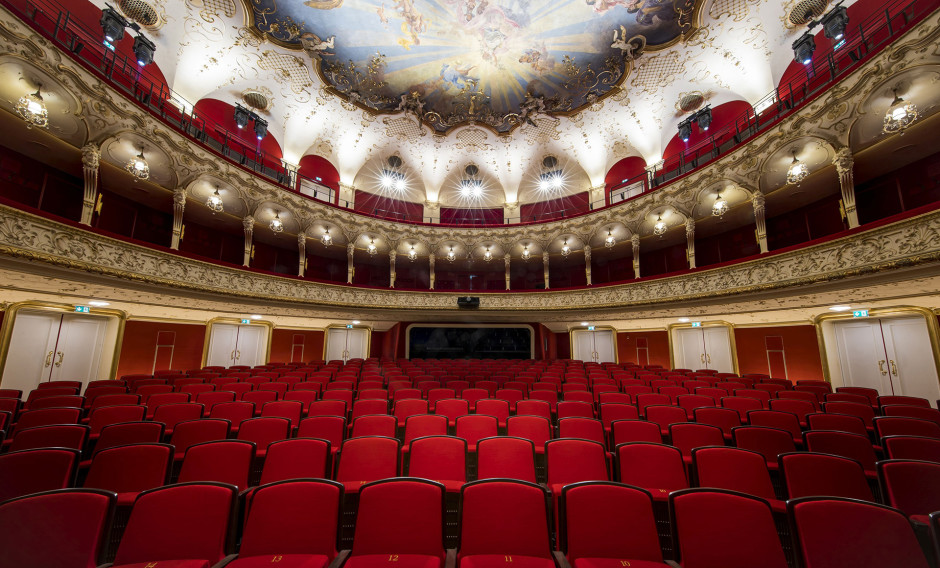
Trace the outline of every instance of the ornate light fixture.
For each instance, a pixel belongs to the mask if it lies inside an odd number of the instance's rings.
[[[448,251],[446,255],[447,260],[451,262],[455,261],[456,255],[452,245],[450,246]]]
[[[728,203],[722,198],[719,191],[715,202],[712,208],[712,215],[717,217],[722,218],[724,214],[728,211],[729,207]]]
[[[377,252],[377,247],[374,242],[374,238],[370,237],[370,242],[367,247],[367,250],[370,255],[376,255],[378,251]]]
[[[561,252],[562,256],[567,256],[569,255],[571,251],[567,238],[563,241],[563,245],[561,249]]]
[[[328,226],[324,231],[324,233],[321,237],[321,241],[324,246],[330,246],[332,243],[332,237],[330,234],[330,230]]]
[[[616,244],[616,240],[612,234],[612,233],[611,229],[608,229],[608,234],[606,238],[605,239],[605,247],[607,248],[611,248]]]
[[[279,211],[275,211],[275,218],[271,220],[269,226],[271,230],[275,233],[279,233],[283,231],[284,227],[282,222],[279,217]]]
[[[809,172],[806,164],[799,160],[796,156],[796,149],[791,150],[793,156],[793,160],[787,172],[787,182],[790,184],[797,184],[807,177]]]
[[[412,261],[416,260],[417,256],[417,253],[415,249],[413,244],[409,244],[410,247],[407,255],[409,260]]]
[[[653,228],[653,233],[656,235],[661,237],[665,232],[667,228],[666,223],[662,219],[661,213],[658,217],[658,219]]]
[[[26,122],[28,127],[37,126],[44,129],[48,124],[48,110],[40,93],[41,87],[34,93],[29,93],[21,97],[17,102],[15,106],[15,110]]]
[[[224,209],[223,201],[220,195],[218,186],[216,186],[214,192],[208,198],[206,204],[209,209],[214,213],[221,213]]]
[[[522,254],[522,259],[526,261],[530,259],[531,255],[528,244],[525,244],[524,247]]]
[[[906,101],[897,95],[897,87],[893,89],[894,95],[894,99],[887,111],[884,118],[883,132],[891,134],[897,132],[901,133],[913,123],[918,117],[918,111],[914,103]]]
[[[145,180],[149,178],[150,172],[149,165],[144,155],[142,146],[138,155],[132,157],[125,165],[125,170],[132,174],[136,180]]]
[[[489,262],[492,260],[493,256],[491,250],[489,246],[487,246],[484,253],[483,258],[485,262]]]

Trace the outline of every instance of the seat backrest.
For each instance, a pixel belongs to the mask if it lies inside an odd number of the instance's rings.
[[[924,398],[919,397],[895,395],[887,395],[885,396],[879,396],[877,400],[879,406],[896,405],[901,405],[918,406],[926,408],[931,408],[930,401]]]
[[[475,555],[526,556],[551,560],[550,532],[545,491],[537,485],[520,481],[500,479],[475,481],[465,485],[461,492],[460,540],[457,559]]]
[[[684,567],[692,568],[699,567],[746,568],[757,566],[769,568],[787,568],[787,562],[777,532],[771,508],[765,500],[736,492],[706,488],[678,491],[669,495],[669,507],[675,545],[678,559]]]
[[[738,396],[728,396],[720,398],[720,405],[724,408],[729,408],[737,411],[743,421],[746,416],[746,413],[751,410],[758,410],[764,408],[763,402],[757,398]]]
[[[292,427],[296,427],[299,423],[303,412],[303,404],[298,401],[288,401],[283,400],[279,401],[268,402],[263,405],[261,411],[261,417],[280,417],[288,419]]]
[[[348,406],[345,401],[337,400],[320,400],[311,403],[308,412],[308,416],[336,416],[346,418]]]
[[[935,462],[940,464],[940,440],[934,438],[930,438],[919,436],[886,436],[882,441],[886,455],[890,459],[909,459]]]
[[[615,403],[604,403],[602,402],[599,407],[599,416],[605,428],[609,429],[614,421],[623,419],[634,420],[639,419],[639,413],[636,407],[631,404]]]
[[[244,532],[239,550],[239,559],[261,556],[298,555],[323,555],[330,561],[337,555],[337,540],[343,501],[343,489],[341,484],[323,479],[292,479],[262,485],[252,495]],[[271,460],[274,447],[267,457]]]
[[[866,428],[871,428],[874,415],[874,411],[872,407],[866,404],[850,402],[827,402],[823,404],[824,412],[829,413],[849,414],[861,418],[865,424]]]
[[[140,421],[144,419],[146,407],[141,405],[119,405],[117,406],[111,406],[93,407],[89,415],[90,435],[98,435],[104,427],[111,424]]]
[[[471,414],[457,417],[455,428],[455,435],[466,440],[469,445],[475,446],[479,440],[487,437],[496,436],[498,433],[498,426],[497,419],[491,416]]]
[[[670,425],[670,438],[672,445],[680,449],[684,456],[691,456],[693,449],[708,446],[724,446],[724,437],[720,428],[711,425],[692,423],[675,423]]]
[[[405,422],[405,428],[404,443],[408,444],[413,440],[420,437],[426,436],[447,435],[448,419],[444,416],[424,414],[409,416]]]
[[[346,435],[346,421],[344,417],[332,416],[312,416],[302,420],[296,434],[297,437],[314,438],[319,438],[329,441],[331,445],[331,451],[338,451]]]
[[[822,431],[814,430],[803,433],[807,450],[811,452],[826,453],[851,458],[861,463],[865,470],[874,472],[877,459],[873,446],[868,437],[844,432]]]
[[[497,436],[479,440],[477,448],[478,471],[477,475],[478,479],[490,479],[497,478],[514,479],[536,483],[534,443],[527,439],[505,436]]]
[[[144,443],[158,443],[163,439],[164,427],[162,423],[146,421],[133,421],[106,425],[102,428],[94,449],[95,453],[108,448],[122,445]]]
[[[232,430],[235,431],[240,428],[242,422],[253,417],[255,408],[254,403],[243,401],[215,403],[209,412],[209,418],[216,419],[223,419],[228,420],[231,424]]]
[[[791,433],[785,430],[761,426],[742,426],[733,429],[734,446],[744,449],[748,449],[762,454],[769,463],[776,463],[777,456],[784,453],[797,451]]]
[[[940,424],[926,420],[905,417],[885,416],[878,416],[873,421],[876,435],[878,439],[888,436],[900,435],[909,436],[920,436],[940,439]]]
[[[446,416],[451,421],[456,420],[457,417],[469,414],[469,402],[463,399],[451,398],[447,398],[438,400],[435,405],[435,414]]]
[[[560,486],[583,481],[605,481],[609,479],[609,471],[605,449],[602,443],[587,440],[570,438],[561,438],[545,442],[547,482],[550,487]]]
[[[177,424],[169,442],[176,448],[176,454],[181,458],[188,448],[199,443],[227,439],[231,428],[230,421],[222,419],[200,419],[182,422]]]
[[[256,444],[257,450],[260,452],[266,451],[269,444],[276,441],[289,438],[291,429],[291,424],[290,420],[282,417],[260,417],[243,421],[240,427],[237,439],[240,440],[250,441]]]
[[[357,482],[372,481],[396,477],[400,470],[400,448],[401,444],[397,439],[381,437],[362,437],[348,439],[343,442],[335,480],[342,482]]]
[[[57,425],[40,426],[20,430],[13,439],[8,451],[14,451],[41,448],[61,447],[82,451],[89,436],[89,427],[85,425],[71,424],[55,424]]]
[[[723,435],[730,438],[733,428],[741,425],[740,415],[736,410],[725,408],[705,408],[696,408],[693,413],[695,422],[703,424],[707,424],[719,427],[722,431]]]
[[[177,424],[184,421],[193,420],[201,418],[204,412],[204,405],[197,403],[173,403],[159,406],[155,411],[153,417],[153,421],[164,423],[167,433],[171,432]]]
[[[887,405],[881,408],[883,416],[898,416],[923,419],[931,421],[940,424],[940,411],[934,408],[926,408],[921,406],[901,405]]]
[[[450,481],[465,482],[467,478],[466,468],[467,442],[461,438],[446,436],[426,436],[412,440],[409,455],[409,476],[441,481]]]
[[[593,404],[584,402],[568,401],[563,401],[558,403],[557,408],[557,414],[559,419],[569,417],[594,418],[594,409]]]
[[[651,496],[645,490],[617,483],[593,481],[568,485],[563,489],[559,509],[561,518],[559,541],[571,564],[582,558],[628,559],[662,563],[663,557],[658,538]],[[623,511],[631,511],[626,516]]]
[[[856,416],[845,414],[816,412],[808,414],[806,418],[807,424],[810,430],[818,430],[839,431],[852,433],[860,435],[867,435],[867,430],[862,419]]]
[[[83,487],[113,491],[119,493],[139,492],[162,486],[169,481],[170,468],[173,460],[174,447],[168,444],[153,443],[118,446],[102,450],[95,453],[83,485]]]
[[[4,527],[0,534],[0,565],[8,567],[75,568],[93,568],[104,561],[104,552],[115,505],[115,496],[109,492],[83,489],[66,489],[33,494],[0,504],[0,526]],[[41,539],[48,535],[54,535],[54,546],[42,545]]]
[[[792,523],[796,554],[804,566],[851,566],[855,568],[880,568],[888,566],[911,568],[926,568],[928,564],[909,521],[900,511],[881,505],[847,499],[827,498],[809,498],[788,501],[788,513]]]
[[[219,483],[181,483],[147,491],[139,495],[135,503],[116,554],[115,564],[143,564],[168,560],[205,560],[211,565],[222,559],[232,545],[232,527],[237,496],[235,487]]]
[[[616,455],[621,482],[649,490],[655,496],[664,497],[673,491],[689,487],[681,452],[678,448],[661,444],[639,442],[619,444],[616,448]]]
[[[331,473],[331,447],[329,441],[315,438],[295,438],[274,442],[269,445],[260,480],[260,485],[293,479],[327,479]]]
[[[484,415],[494,416],[501,422],[506,421],[510,414],[510,406],[508,401],[491,398],[489,399],[481,399],[476,402],[476,413]]]
[[[763,426],[775,428],[788,431],[793,437],[800,438],[802,435],[802,430],[800,426],[800,419],[794,414],[787,412],[776,410],[754,410],[747,413],[748,422],[753,426]]]
[[[781,473],[789,499],[814,496],[827,496],[844,497],[869,501],[874,500],[862,465],[857,461],[840,456],[807,452],[795,452],[780,455],[778,459]]]
[[[523,438],[531,440],[537,448],[543,447],[546,442],[552,438],[551,426],[549,420],[542,417],[534,416],[511,416],[507,421],[507,434],[511,436]]]
[[[919,515],[926,516],[935,511],[940,511],[940,463],[909,460],[884,460],[878,462],[878,475],[881,485],[883,497],[887,504],[902,511],[906,516]]]
[[[246,489],[249,485],[251,469],[255,454],[255,444],[250,442],[238,440],[225,440],[201,443],[193,446],[186,451],[178,477],[178,482],[218,482],[235,486],[240,490]]]
[[[443,562],[445,554],[443,541],[444,529],[444,485],[425,479],[404,478],[378,481],[364,485],[360,491],[354,539],[351,558],[362,555],[390,555],[397,560],[397,554],[434,556]]]
[[[394,416],[383,414],[360,416],[354,419],[352,425],[351,437],[372,436],[376,436],[395,437],[397,433],[397,421]]]
[[[28,410],[21,413],[9,437],[15,438],[18,432],[29,428],[59,424],[78,424],[83,409],[75,407],[76,408],[52,408],[33,410]]]
[[[616,420],[611,423],[611,442],[614,447],[622,443],[639,442],[662,443],[662,431],[658,424],[637,419],[635,420]]]
[[[547,401],[541,400],[521,400],[516,403],[516,415],[537,416],[548,419],[552,419],[552,410],[551,406]]]
[[[61,448],[40,448],[0,454],[0,502],[28,494],[71,487],[75,481],[80,455],[77,450]]]
[[[367,399],[360,399],[353,402],[351,415],[353,420],[360,416],[382,414],[388,414],[388,402],[386,399],[371,398]]]
[[[56,395],[35,399],[27,406],[31,410],[46,408],[72,408],[76,407],[81,408],[85,406],[85,401],[84,397],[77,395]]]
[[[727,447],[703,447],[692,450],[693,464],[699,486],[735,491],[770,500],[776,498],[774,489],[766,462],[761,454],[749,450]]]
[[[594,441],[600,443],[606,447],[606,439],[603,424],[600,420],[596,420],[592,418],[569,417],[558,419],[558,434],[559,438],[579,438]]]

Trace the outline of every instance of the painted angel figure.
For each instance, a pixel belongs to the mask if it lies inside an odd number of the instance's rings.
[[[630,60],[635,59],[641,55],[642,51],[645,47],[646,42],[644,36],[637,35],[627,40],[627,32],[624,25],[620,25],[620,32],[613,30],[613,41],[610,46],[611,48],[620,49],[624,58]]]
[[[331,36],[327,39],[323,40],[314,33],[307,32],[300,36],[301,44],[304,51],[311,57],[320,57],[323,55],[333,55],[327,52],[328,49],[334,49],[335,36]]]
[[[544,97],[527,93],[520,106],[518,115],[520,120],[536,127],[536,125],[532,118],[534,116],[545,112],[545,108]]]
[[[419,93],[413,90],[410,94],[406,93],[401,95],[399,104],[396,110],[414,114],[419,118],[422,116],[425,103],[421,99]]]

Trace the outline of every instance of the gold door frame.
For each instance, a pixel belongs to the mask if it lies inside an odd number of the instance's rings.
[[[267,320],[250,320],[248,324],[243,323],[244,318],[216,317],[205,322],[206,329],[202,353],[202,367],[206,366],[208,355],[208,349],[211,337],[212,326],[217,323],[240,325],[260,325],[268,328],[265,351],[265,365],[270,359],[271,344],[275,327],[274,323]]]
[[[734,374],[740,375],[734,330],[735,326],[731,323],[721,320],[712,320],[710,321],[702,321],[700,326],[692,325],[692,322],[671,324],[667,326],[669,345],[669,353],[671,368],[676,368],[676,364],[674,348],[674,336],[673,331],[678,329],[693,328],[720,327],[726,327],[729,332],[729,338]]]
[[[618,330],[612,326],[606,325],[594,325],[596,326],[577,326],[569,328],[568,332],[569,338],[569,352],[573,358],[574,332],[588,332],[600,330],[611,330],[613,333],[613,344],[614,348],[615,364],[619,364],[619,350],[617,340],[617,336]],[[589,329],[590,327],[594,327],[594,330]]]
[[[368,355],[371,354],[372,327],[364,324],[330,324],[325,328],[321,328],[324,332],[323,349],[321,359],[327,361],[326,356],[328,344],[329,332],[330,329],[365,329],[367,332],[366,357],[363,359],[369,359]],[[353,327],[347,327],[347,325],[351,325]]]

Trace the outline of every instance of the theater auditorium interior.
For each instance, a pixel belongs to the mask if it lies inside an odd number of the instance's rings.
[[[940,564],[940,173],[940,0],[0,0],[0,566],[7,568],[625,568],[937,568]]]

